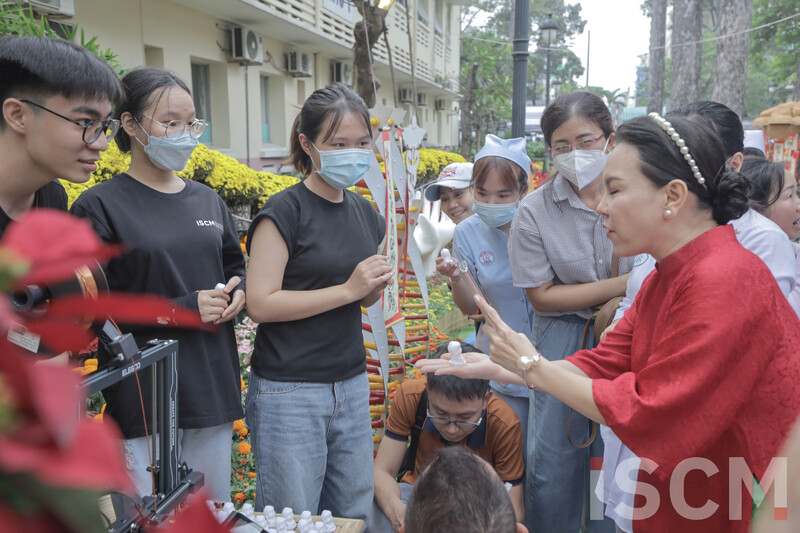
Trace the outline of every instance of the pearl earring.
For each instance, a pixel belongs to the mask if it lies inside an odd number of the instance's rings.
[[[666,209],[668,210],[665,210],[665,216],[670,216],[672,215],[672,211],[670,209]]]

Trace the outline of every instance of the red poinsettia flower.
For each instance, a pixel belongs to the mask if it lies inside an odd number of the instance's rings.
[[[21,289],[32,286],[42,287],[74,278],[76,269],[109,259],[123,252],[123,247],[103,245],[88,222],[55,210],[39,209],[30,211],[9,227],[0,243],[7,261],[9,252],[28,268],[15,282],[14,289]],[[177,306],[166,299],[158,296],[121,293],[98,294],[88,298],[80,294],[60,297],[22,317],[14,317],[31,332],[41,337],[41,342],[51,351],[56,353],[69,350],[77,351],[86,346],[95,336],[86,327],[87,320],[100,321],[110,318],[126,323],[159,326],[175,326],[208,329],[209,325],[203,324],[197,312]],[[5,301],[0,306],[0,326],[10,323],[9,307]]]
[[[103,530],[97,507],[97,497],[106,490],[133,492],[133,486],[127,474],[120,444],[122,436],[112,422],[99,423],[76,416],[78,407],[85,399],[81,396],[78,376],[67,367],[41,365],[6,340],[4,333],[0,337],[0,484],[5,490],[0,503],[0,529],[7,531],[47,532],[54,531],[90,532]],[[97,294],[90,298],[76,295],[59,297],[22,316],[16,313],[1,291],[33,285],[45,286],[73,277],[76,269],[90,263],[105,260],[120,253],[123,248],[103,246],[87,222],[56,211],[34,209],[9,227],[0,243],[0,329],[4,332],[10,322],[21,322],[30,331],[38,335],[47,347],[54,350],[79,350],[92,339],[86,327],[88,317],[97,320],[113,317],[127,323],[189,327],[204,327],[197,312],[181,308],[162,298],[149,295],[117,294]]]

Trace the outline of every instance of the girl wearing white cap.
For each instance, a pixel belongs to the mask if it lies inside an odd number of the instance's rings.
[[[441,171],[436,181],[426,187],[424,195],[427,200],[431,202],[440,201],[442,212],[449,217],[454,224],[458,224],[472,215],[473,194],[469,186],[473,170],[473,163],[450,163]]]
[[[454,254],[458,260],[466,262],[472,275],[486,297],[513,329],[530,337],[533,317],[533,309],[523,289],[514,287],[509,263],[508,235],[517,206],[527,192],[530,163],[524,139],[518,138],[504,140],[490,134],[486,138],[483,148],[476,154],[471,183],[474,216],[469,217],[456,227],[454,239]],[[511,406],[520,420],[524,444],[527,434],[529,392],[527,388],[517,385],[507,385],[491,382],[494,392]],[[473,316],[478,313],[468,284],[454,263],[440,263],[440,268],[451,280],[453,300],[462,312]],[[474,344],[485,353],[489,353],[488,337],[479,330]]]

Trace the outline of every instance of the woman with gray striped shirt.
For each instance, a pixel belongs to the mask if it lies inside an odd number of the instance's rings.
[[[632,259],[620,259],[619,272],[627,275],[611,278],[613,246],[602,226],[604,218],[594,210],[603,196],[602,172],[615,137],[610,111],[599,97],[587,92],[576,92],[560,96],[546,108],[541,121],[546,144],[558,171],[555,178],[522,200],[512,223],[508,245],[514,286],[524,288],[535,311],[532,341],[549,359],[561,359],[581,349],[585,325],[595,308],[615,296],[623,296]],[[584,507],[589,508],[590,487],[589,458],[604,455],[600,438],[584,449],[575,448],[567,439],[568,406],[545,393],[534,392],[530,398],[527,454],[526,521],[529,531],[572,532],[579,530]],[[569,432],[575,443],[589,440],[591,421],[577,413],[572,413]],[[591,532],[615,532],[614,522],[606,518],[591,522]],[[594,338],[590,330],[587,349],[594,346]]]

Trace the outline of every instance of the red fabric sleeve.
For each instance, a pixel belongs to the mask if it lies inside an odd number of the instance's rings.
[[[636,352],[631,370],[613,379],[598,379],[593,382],[593,396],[607,423],[627,446],[639,456],[654,460],[660,467],[657,473],[668,475],[680,460],[697,455],[720,437],[748,401],[772,354],[761,348],[770,345],[768,327],[753,319],[771,312],[769,292],[758,287],[740,271],[716,264],[714,269],[706,268],[674,283],[682,283],[665,302],[657,302],[653,293],[647,301],[637,301],[641,307],[637,326],[646,331],[646,338],[633,340]],[[642,309],[648,309],[647,323],[643,320]],[[613,335],[612,343],[617,342],[619,335]],[[622,334],[629,334],[624,323]]]

